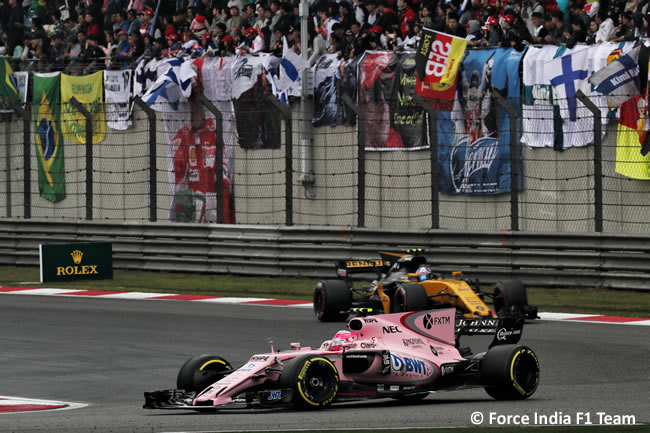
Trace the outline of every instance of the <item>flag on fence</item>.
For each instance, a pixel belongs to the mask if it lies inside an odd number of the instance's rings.
[[[131,125],[131,112],[129,104],[130,101],[132,70],[120,70],[114,71],[108,70],[104,70],[104,85],[107,125],[109,127],[118,130],[127,130]]]
[[[550,61],[546,64],[547,70],[547,74],[554,89],[556,98],[562,100],[566,100],[569,120],[575,122],[577,119],[577,111],[578,103],[576,95],[577,90],[581,90],[586,94],[589,90],[589,84],[587,80],[589,75],[588,66],[588,49],[582,49],[582,50],[571,53]]]
[[[608,106],[612,109],[616,109],[627,100],[640,94],[639,67],[638,62],[641,46],[639,45],[626,54],[615,60],[604,68],[594,73],[589,79],[590,83],[596,86],[596,91],[607,95]]]
[[[280,65],[280,74],[277,83],[279,88],[289,96],[302,96],[302,85],[301,72],[305,69],[309,67],[309,63],[291,49],[285,37],[283,37],[283,53]]]
[[[192,65],[192,61],[181,58],[174,58],[164,62],[163,67],[167,66],[167,70],[162,73],[151,87],[142,97],[143,101],[156,110],[164,109],[164,107],[169,106],[175,111],[178,109],[178,103],[183,99],[187,99],[191,94],[192,88],[191,84],[197,75]]]
[[[64,74],[61,75],[61,89],[63,132],[67,139],[76,141],[81,144],[86,143],[86,121],[83,115],[74,107],[70,101],[73,96],[92,114],[93,140],[94,144],[100,143],[105,137],[105,118],[102,85],[102,70],[93,74],[85,76],[72,76]]]
[[[617,137],[616,158],[615,172],[634,179],[650,180],[650,154],[643,154],[642,149],[648,147],[648,142],[649,137],[646,130],[646,125],[647,107],[645,99],[641,96],[637,96],[629,99],[620,106],[619,111],[619,124]]]
[[[457,81],[458,69],[463,57],[468,42],[464,39],[425,28],[416,53],[416,92],[426,98],[450,101],[454,99]],[[453,104],[445,104],[439,109],[451,110]]]
[[[56,202],[65,199],[65,182],[63,136],[61,130],[61,109],[59,72],[47,74],[34,74],[33,83],[33,112],[36,154],[38,165],[38,176],[39,192],[42,197],[49,201]]]
[[[8,99],[11,99],[17,102],[19,101],[19,97],[17,88],[16,79],[12,68],[6,58],[5,58],[0,61],[0,112],[9,112],[13,111],[12,107],[9,104]]]

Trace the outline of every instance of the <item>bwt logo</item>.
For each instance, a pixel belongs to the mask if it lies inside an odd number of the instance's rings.
[[[427,374],[426,373],[426,366],[424,361],[411,358],[407,357],[402,357],[392,354],[391,355],[391,366],[394,371],[399,372],[403,371],[406,372],[411,372],[423,375]]]

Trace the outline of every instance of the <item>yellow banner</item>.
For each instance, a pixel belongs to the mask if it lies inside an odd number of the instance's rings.
[[[86,143],[86,123],[85,118],[70,102],[71,98],[75,97],[92,115],[93,137],[93,144],[97,144],[104,140],[106,127],[103,97],[103,75],[101,70],[91,75],[83,76],[73,76],[61,74],[62,129],[65,136],[68,140],[75,141],[82,144]]]

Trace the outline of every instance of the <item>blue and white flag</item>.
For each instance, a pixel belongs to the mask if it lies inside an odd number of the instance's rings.
[[[640,95],[640,85],[638,61],[640,49],[640,45],[634,48],[626,54],[612,62],[604,68],[593,74],[589,80],[596,88],[598,92],[607,95],[607,99],[610,109],[615,109],[630,98]]]
[[[175,58],[163,62],[169,66],[157,79],[151,88],[143,95],[142,99],[150,106],[155,109],[164,110],[164,106],[168,104],[174,111],[178,109],[178,103],[188,98],[191,94],[191,86],[193,79],[197,76],[196,72],[192,66],[192,61],[181,58]]]
[[[554,97],[558,100],[565,100],[569,120],[575,122],[578,118],[577,114],[578,102],[576,96],[577,90],[582,90],[586,95],[589,91],[589,83],[587,80],[589,76],[588,63],[588,49],[582,49],[547,62],[545,69],[550,82],[554,89]]]
[[[289,96],[302,96],[302,85],[301,72],[305,69],[309,67],[308,61],[304,59],[292,50],[288,45],[286,37],[283,37],[283,55],[280,64],[280,69],[279,78],[277,83],[280,90],[284,91]]]

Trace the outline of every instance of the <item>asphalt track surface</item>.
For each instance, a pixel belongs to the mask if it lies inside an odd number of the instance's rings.
[[[342,324],[323,324],[316,321],[309,309],[167,301],[160,302],[16,295],[0,297],[0,395],[68,401],[89,404],[81,409],[10,414],[0,414],[0,432],[157,432],[245,430],[383,428],[468,426],[472,412],[480,411],[487,418],[490,412],[500,415],[564,414],[575,420],[575,412],[590,412],[593,420],[597,411],[613,415],[635,415],[637,423],[650,423],[650,337],[649,327],[586,323],[538,322],[525,325],[522,342],[533,348],[539,356],[542,372],[540,387],[531,399],[518,402],[496,402],[480,389],[435,394],[416,404],[404,404],[389,400],[342,404],[320,412],[304,412],[291,410],[225,411],[211,414],[142,410],[143,392],[174,387],[178,369],[189,356],[201,353],[221,355],[237,367],[247,361],[251,354],[268,351],[267,338],[272,337],[277,349],[288,349],[291,342],[299,341],[306,345],[316,346],[342,328]]]

